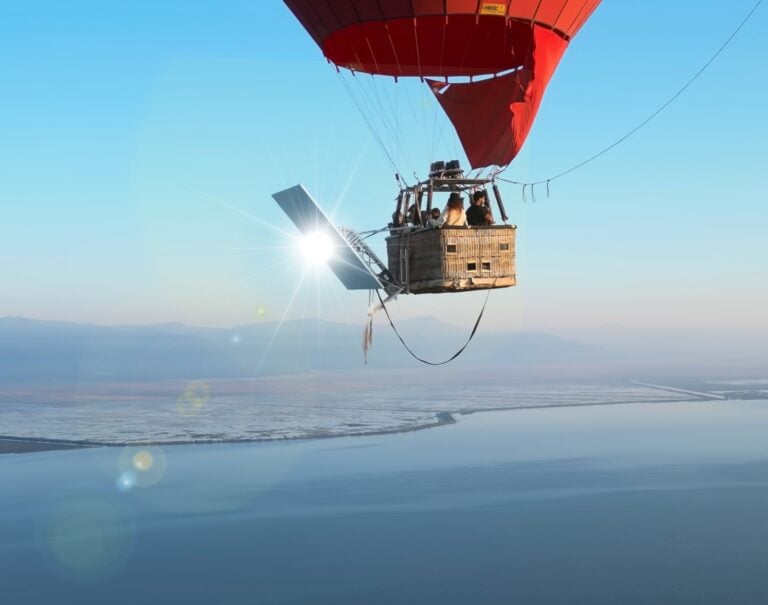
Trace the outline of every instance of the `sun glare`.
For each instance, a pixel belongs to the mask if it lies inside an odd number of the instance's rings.
[[[334,254],[334,246],[330,237],[324,232],[318,231],[304,237],[300,242],[300,250],[303,257],[306,262],[311,265],[318,266],[326,262],[332,258]]]

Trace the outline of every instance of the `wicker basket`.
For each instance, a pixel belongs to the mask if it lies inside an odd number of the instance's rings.
[[[395,234],[387,238],[387,248],[389,269],[396,279],[407,285],[406,291],[416,294],[421,293],[450,292],[515,286],[516,282],[515,267],[515,226],[501,225],[466,228],[462,227],[448,227],[433,229],[421,229]]]

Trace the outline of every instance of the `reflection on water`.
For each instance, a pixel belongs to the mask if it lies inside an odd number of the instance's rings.
[[[8,602],[134,603],[139,600],[210,603],[764,603],[768,597],[764,565],[768,557],[768,402],[734,401],[529,410],[465,415],[454,425],[422,433],[300,442],[65,451],[0,457],[0,483],[5,487],[0,494],[0,575]],[[136,477],[136,489],[120,489],[118,479],[129,472]]]

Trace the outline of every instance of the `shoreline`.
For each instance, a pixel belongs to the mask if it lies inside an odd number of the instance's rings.
[[[94,447],[94,445],[79,442],[75,442],[37,438],[14,437],[8,436],[0,436],[0,455],[7,454],[16,454],[78,449],[90,447]]]
[[[618,401],[529,405],[516,405],[503,407],[481,408],[435,412],[436,422],[411,426],[360,432],[313,433],[292,437],[285,436],[272,438],[198,439],[167,441],[118,442],[51,439],[0,435],[0,457],[4,454],[19,454],[63,450],[98,448],[179,446],[183,445],[269,443],[350,437],[361,437],[407,433],[437,428],[457,423],[456,416],[464,416],[489,412],[507,412],[521,410],[572,408],[606,406],[688,403],[707,403],[724,402],[719,399],[701,397],[696,399],[668,399],[645,402],[631,401]]]
[[[431,429],[457,423],[454,415],[458,412],[435,412],[436,422],[411,426],[362,432],[316,433],[293,437],[225,439],[207,440],[202,439],[169,441],[121,442],[71,441],[29,437],[20,437],[0,435],[0,455],[7,454],[17,454],[64,450],[97,448],[173,446],[207,444],[272,443],[318,439],[326,439],[348,437],[359,437],[405,433]]]
[[[360,432],[312,433],[293,437],[225,439],[200,439],[168,441],[121,442],[49,439],[43,438],[0,435],[0,457],[4,454],[17,454],[64,450],[109,447],[143,447],[208,444],[267,443],[349,437],[359,437],[398,434],[433,429],[456,423],[456,416],[463,416],[487,412],[504,412],[522,410],[568,408],[659,403],[684,403],[721,401],[702,397],[697,399],[668,399],[649,402],[634,402],[619,401],[531,405],[516,405],[503,407],[481,408],[435,412],[436,422],[411,426]]]

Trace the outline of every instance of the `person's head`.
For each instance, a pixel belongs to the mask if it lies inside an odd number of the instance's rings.
[[[486,201],[486,192],[483,190],[479,190],[474,192],[473,197],[473,203],[477,205],[485,205]]]
[[[463,199],[461,195],[456,192],[450,194],[447,204],[447,207],[453,209],[463,209]]]
[[[439,219],[440,215],[441,214],[439,209],[437,208],[433,208],[431,211],[431,218],[434,219]]]

